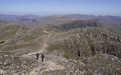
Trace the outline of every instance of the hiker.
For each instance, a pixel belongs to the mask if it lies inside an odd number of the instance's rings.
[[[39,53],[36,53],[36,59],[39,60]]]
[[[44,58],[45,58],[44,54],[41,54],[41,58],[42,62],[44,62]]]

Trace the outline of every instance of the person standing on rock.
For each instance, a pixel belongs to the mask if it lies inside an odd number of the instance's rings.
[[[45,57],[43,53],[42,52],[41,57],[42,62],[44,62]]]
[[[37,53],[36,54],[36,59],[39,60],[39,55],[41,54]]]

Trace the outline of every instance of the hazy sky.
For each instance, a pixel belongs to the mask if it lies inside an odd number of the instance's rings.
[[[0,13],[7,14],[39,14],[43,15],[50,14],[70,14],[74,13],[73,14],[77,13],[82,14],[88,14],[105,15],[120,15],[121,17],[121,0],[0,0]]]

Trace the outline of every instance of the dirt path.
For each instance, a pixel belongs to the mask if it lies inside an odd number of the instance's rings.
[[[38,67],[36,67],[28,74],[31,75],[39,75],[43,73],[44,72],[46,72],[58,70],[64,70],[65,68],[65,67],[61,65],[54,61],[52,61],[58,58],[53,58],[56,56],[52,54],[49,54],[45,56],[46,61],[45,59],[44,63],[40,61],[42,60],[40,58],[38,61],[38,65],[39,63]],[[22,56],[26,57],[24,56],[28,57],[31,57],[35,55],[37,53],[45,53],[46,51],[46,49],[48,46],[47,42],[48,44],[48,40],[51,36],[51,34],[48,34],[50,33],[46,31],[46,33],[48,33],[47,39],[46,37],[44,40],[44,42],[42,48],[41,47],[40,51],[29,53],[25,55]]]
[[[40,75],[44,72],[54,71],[59,70],[64,70],[65,68],[65,67],[54,62],[50,60],[47,61],[43,63],[39,62],[40,63],[38,67],[34,68],[29,74],[30,75]]]
[[[44,41],[43,44],[42,48],[38,51],[29,53],[27,54],[22,55],[22,57],[29,57],[35,55],[37,53],[41,53],[39,54],[46,52],[46,48],[48,47],[48,43],[47,45],[48,40],[51,35],[49,32],[45,31],[43,32],[46,32],[48,34],[47,37],[42,41]]]

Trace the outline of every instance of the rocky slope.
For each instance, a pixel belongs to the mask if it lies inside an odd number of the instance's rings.
[[[111,24],[110,23],[109,22],[104,24],[95,18],[95,16],[91,16],[85,17],[83,15],[83,19],[80,19],[80,16],[76,15],[78,16],[70,15],[72,16],[51,16],[42,18],[38,17],[31,18],[29,21],[30,17],[21,17],[17,20],[4,22],[1,19],[0,26],[0,75],[121,75],[121,36],[119,33],[113,32],[107,29],[106,30],[105,24]],[[43,54],[45,55],[45,60],[43,63],[41,60],[41,55],[38,61],[36,58],[36,53]],[[24,21],[26,22],[22,23],[19,20]],[[111,23],[114,28],[115,23],[113,23],[114,25]],[[118,27],[120,25],[119,21],[118,23]],[[115,28],[119,28],[120,30],[120,27]],[[93,17],[93,19],[90,18]],[[12,22],[14,23],[9,23]],[[29,25],[30,22],[30,27]]]
[[[105,75],[103,74],[110,75],[108,74],[116,75],[114,74],[120,75],[121,73],[121,62],[120,57],[121,59],[120,53],[121,53],[120,49],[121,45],[121,38],[120,34],[109,31],[105,29],[94,27],[85,28],[77,29],[73,29],[66,32],[53,32],[44,30],[44,29],[40,31],[40,28],[27,28],[15,27],[15,31],[11,31],[9,27],[6,29],[10,32],[4,32],[1,36],[4,34],[12,33],[12,35],[8,37],[4,36],[4,38],[1,38],[0,51],[0,74],[7,75],[96,75],[100,74]],[[45,56],[45,61],[41,63],[41,58],[38,60],[36,60],[36,56],[34,55],[37,53],[43,53]]]

